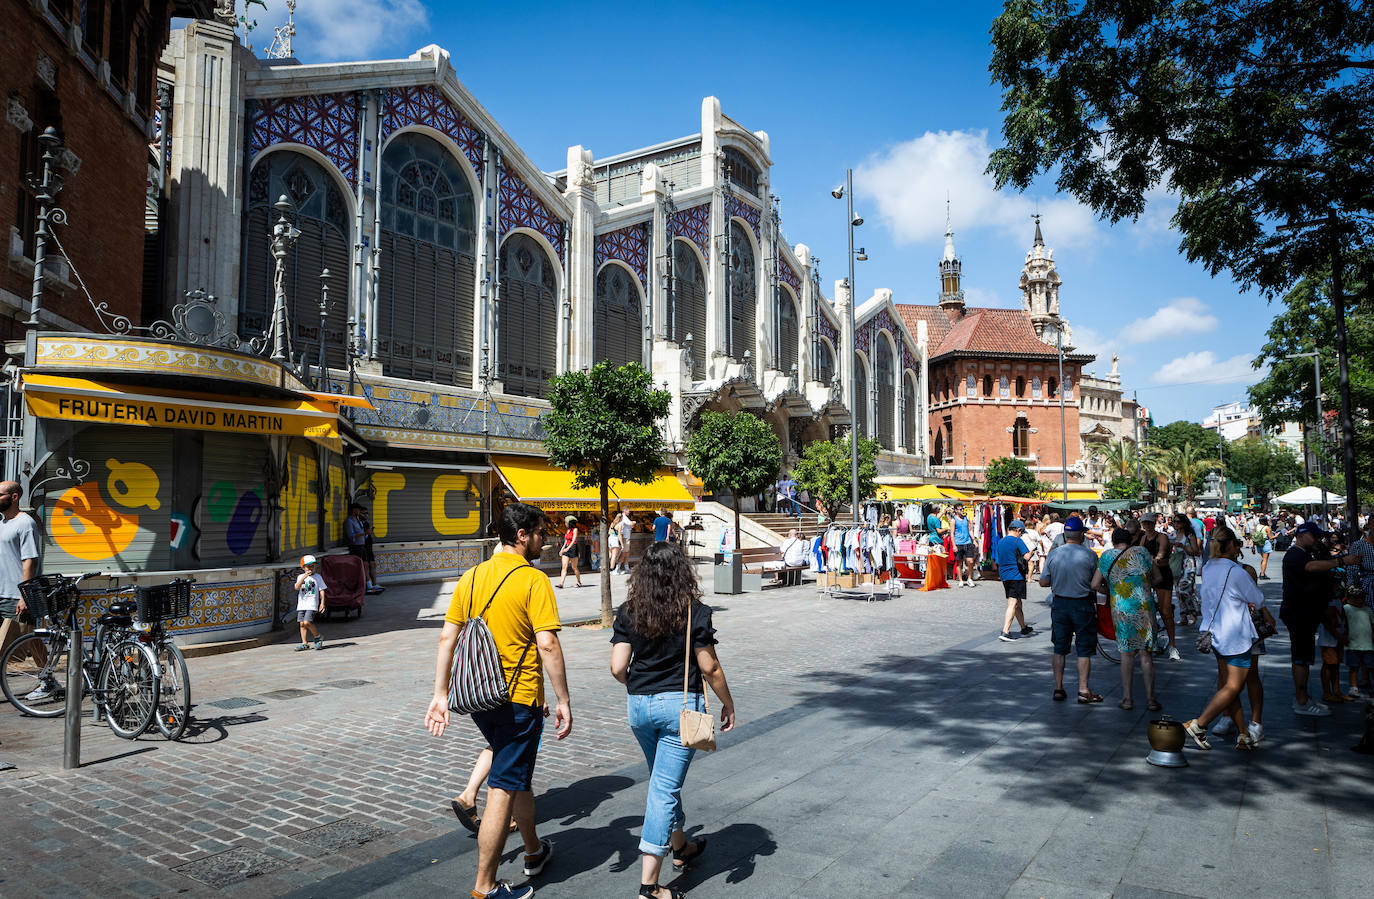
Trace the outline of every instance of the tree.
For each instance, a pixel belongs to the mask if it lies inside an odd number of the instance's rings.
[[[985,468],[985,488],[990,496],[1013,496],[1029,498],[1037,498],[1043,495],[1046,486],[1037,481],[1026,462],[1012,457],[999,457],[990,461]]]
[[[842,440],[813,442],[804,448],[800,460],[792,470],[792,475],[799,487],[805,489],[824,506],[827,513],[833,518],[839,507],[851,501],[852,462],[850,438]],[[881,446],[875,440],[860,438],[858,445],[859,479],[859,496],[861,501],[874,495],[876,489],[875,480],[877,475],[876,458]]]
[[[1141,479],[1130,476],[1123,476],[1119,475],[1108,481],[1104,486],[1104,499],[1122,499],[1137,500],[1147,487]]]
[[[1187,502],[1192,503],[1195,496],[1197,483],[1210,473],[1217,470],[1220,464],[1215,455],[1206,455],[1190,442],[1185,441],[1182,445],[1165,450],[1162,459],[1163,470],[1172,484],[1182,488]]]
[[[1098,442],[1088,444],[1088,453],[1103,462],[1107,472],[1111,478],[1133,478],[1138,470],[1147,474],[1156,474],[1159,464],[1160,452],[1157,447],[1150,446],[1138,448],[1134,442],[1125,438],[1104,443]]]
[[[993,152],[988,169],[999,185],[1025,189],[1041,173],[1057,171],[1056,185],[1111,221],[1140,216],[1151,193],[1164,186],[1180,200],[1172,221],[1188,259],[1203,263],[1213,275],[1228,269],[1244,287],[1257,286],[1271,296],[1326,263],[1333,239],[1356,251],[1369,245],[1372,234],[1370,196],[1374,194],[1373,61],[1374,6],[1353,0],[1317,3],[1288,0],[1228,0],[1114,3],[1067,0],[1008,0],[993,25],[990,70],[1003,89],[1003,146]],[[1281,232],[1277,226],[1331,216],[1332,226]]]
[[[1296,456],[1288,450],[1269,441],[1254,437],[1248,437],[1228,444],[1226,456],[1226,473],[1230,479],[1245,486],[1253,500],[1262,506],[1267,503],[1270,497],[1285,492],[1299,484],[1302,478],[1302,465]]]
[[[654,389],[652,375],[636,362],[618,366],[603,360],[587,371],[572,371],[551,378],[549,400],[552,409],[543,419],[546,449],[551,465],[573,472],[575,488],[598,487],[600,496],[599,538],[603,553],[601,588],[602,626],[612,625],[610,581],[603,549],[608,546],[609,486],[611,479],[643,484],[652,482],[664,459],[665,446],[658,422],[667,416],[672,396],[667,391]]]
[[[687,457],[690,470],[712,492],[724,489],[731,491],[734,499],[735,549],[740,548],[740,496],[757,494],[775,481],[781,465],[782,451],[780,441],[767,423],[747,412],[724,413],[703,412],[696,430],[688,440]]]
[[[1218,452],[1218,432],[1191,421],[1176,421],[1169,424],[1152,428],[1149,433],[1149,439],[1152,446],[1162,450],[1180,449],[1184,444],[1190,444],[1201,453],[1215,457]]]

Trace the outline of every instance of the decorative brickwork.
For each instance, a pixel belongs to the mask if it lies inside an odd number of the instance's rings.
[[[346,93],[260,99],[254,103],[249,131],[249,151],[253,156],[277,143],[291,142],[315,149],[329,159],[350,184],[357,185],[358,117],[355,95]]]
[[[498,227],[501,235],[517,227],[527,227],[543,235],[555,249],[561,261],[564,257],[566,224],[549,209],[518,176],[502,165],[500,173],[500,206]]]
[[[467,122],[458,108],[434,86],[412,86],[392,89],[385,95],[380,126],[383,143],[395,131],[414,124],[421,124],[442,132],[454,141],[472,166],[479,181],[484,177],[483,150],[485,136]]]
[[[677,237],[681,237],[691,240],[697,247],[705,259],[710,260],[709,240],[710,226],[710,204],[704,204],[690,208],[679,210],[673,215],[670,225],[672,233]]]
[[[595,241],[595,267],[598,271],[605,262],[613,260],[625,263],[636,273],[645,289],[649,287],[647,274],[649,245],[648,224],[642,222],[597,235]]]

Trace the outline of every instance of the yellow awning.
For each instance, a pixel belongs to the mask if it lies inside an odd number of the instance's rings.
[[[1067,496],[1067,500],[1101,500],[1098,490],[1077,490],[1069,489]],[[1061,489],[1060,491],[1050,491],[1049,496],[1050,500],[1059,499],[1063,497],[1063,493]]]
[[[573,473],[553,467],[543,458],[492,455],[491,459],[502,479],[519,500],[542,508],[546,511],[600,511],[600,496],[597,487],[579,489],[572,487]],[[612,511],[618,508],[633,510],[663,509],[668,510],[692,510],[696,503],[670,468],[660,468],[650,484],[636,484],[613,480],[610,485],[610,506]]]
[[[936,485],[927,484],[923,485],[901,485],[879,486],[876,491],[876,498],[884,501],[907,500],[938,500],[950,498]]]
[[[137,427],[160,427],[248,434],[302,436],[334,442],[339,438],[337,406],[333,400],[280,400],[197,393],[38,374],[24,374],[21,385],[28,411],[35,417],[127,425]]]

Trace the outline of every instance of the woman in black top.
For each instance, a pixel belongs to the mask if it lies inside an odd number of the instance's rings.
[[[642,854],[641,896],[653,899],[677,899],[681,892],[657,885],[663,860],[670,850],[675,854],[674,869],[679,871],[706,849],[705,837],[689,842],[685,836],[681,791],[694,750],[683,747],[679,735],[679,715],[684,706],[684,662],[687,666],[686,707],[701,711],[704,703],[703,682],[709,684],[721,702],[721,731],[730,731],[734,725],[733,701],[715,650],[716,639],[711,608],[701,603],[696,572],[678,545],[663,542],[653,544],[629,577],[627,601],[617,609],[612,640],[611,673],[628,688],[628,722],[644,753],[651,772],[644,822],[639,848]],[[690,654],[685,643],[689,607],[692,627]]]

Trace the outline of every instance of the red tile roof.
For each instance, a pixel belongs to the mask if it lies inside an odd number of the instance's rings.
[[[966,307],[963,316],[951,323],[941,307],[931,305],[897,304],[896,308],[913,336],[917,331],[917,322],[927,322],[930,349],[929,356],[932,360],[951,353],[969,354],[1056,357],[1056,349],[1036,337],[1029,314],[1019,309]]]

